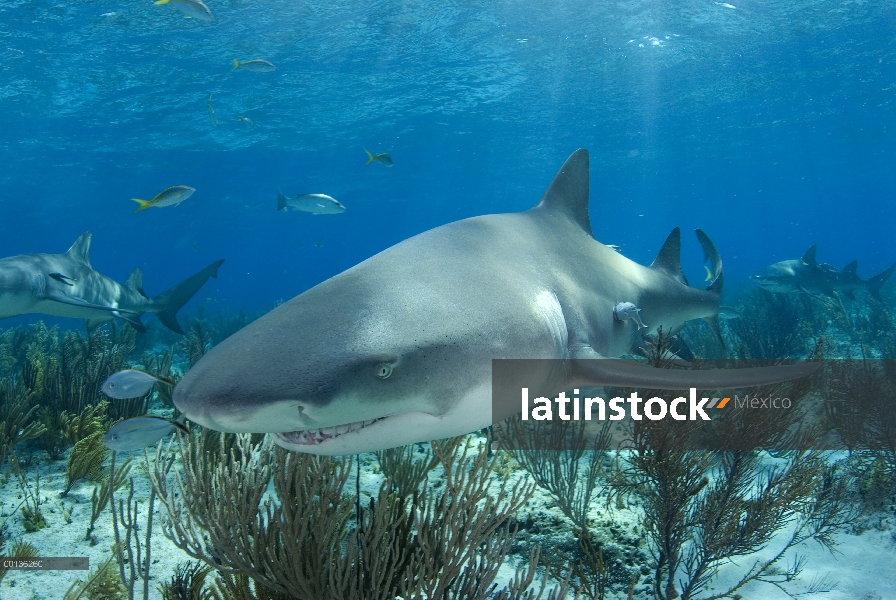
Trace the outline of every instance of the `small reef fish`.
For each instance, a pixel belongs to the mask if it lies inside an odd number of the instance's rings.
[[[337,200],[325,194],[303,194],[297,195],[292,198],[288,197],[278,190],[278,211],[285,211],[291,209],[302,211],[317,215],[322,214],[339,214],[345,212],[346,208]]]
[[[725,8],[732,9],[736,9],[736,6],[733,5],[729,3],[718,2],[714,2],[714,4]]]
[[[260,59],[255,59],[243,62],[233,59],[234,66],[232,71],[242,68],[242,69],[253,72],[273,72],[276,68],[273,64],[266,60]]]
[[[114,399],[125,399],[141,397],[148,393],[156,383],[162,383],[173,386],[174,382],[168,379],[160,377],[139,369],[128,369],[115,373],[105,380],[101,386],[101,392]]]
[[[150,207],[160,207],[175,206],[187,199],[195,192],[195,188],[180,185],[176,186],[172,186],[160,192],[150,200],[144,200],[136,198],[130,198],[141,206],[133,212],[139,212]]]
[[[218,124],[214,109],[211,103],[212,98],[212,94],[210,94],[206,105],[208,109],[209,115],[209,119],[213,127],[217,127]]]
[[[238,115],[237,121],[245,123],[248,128],[251,129],[255,126],[252,120],[248,118],[241,115]]]
[[[180,421],[171,421],[160,417],[145,415],[120,422],[113,426],[103,437],[103,444],[112,451],[125,451],[138,450],[154,444],[177,429],[188,435],[190,430]]]
[[[611,249],[617,252],[621,252],[621,247],[618,245],[611,244],[607,244],[606,246]]]
[[[707,274],[704,281],[708,281],[712,280],[715,276],[710,268],[706,265],[704,265]]]
[[[649,327],[642,322],[639,314],[641,309],[637,308],[632,302],[619,302],[614,306],[613,313],[614,319],[621,322],[631,320],[636,323],[639,329]]]
[[[163,4],[170,4],[182,12],[185,16],[205,21],[210,21],[214,20],[212,13],[202,0],[156,0],[154,4],[160,5]]]
[[[378,162],[382,164],[387,167],[393,167],[393,160],[389,153],[381,153],[375,155],[369,151],[365,149],[365,151],[368,157],[368,161],[364,164],[369,164],[373,162]]]
[[[317,248],[322,248],[323,244],[325,238],[320,238],[315,244]]]

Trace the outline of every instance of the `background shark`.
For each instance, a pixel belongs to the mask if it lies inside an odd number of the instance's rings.
[[[537,205],[526,212],[475,217],[432,229],[395,245],[285,303],[216,346],[189,371],[175,389],[174,402],[188,419],[223,432],[272,432],[276,443],[291,450],[320,454],[344,454],[370,451],[473,432],[492,423],[492,360],[504,358],[604,358],[625,354],[641,338],[636,323],[614,319],[613,308],[619,302],[634,302],[650,332],[678,328],[685,320],[716,317],[723,275],[721,261],[708,236],[698,234],[717,275],[706,291],[686,286],[679,264],[679,232],[673,230],[651,267],[641,266],[593,239],[588,214],[589,162],[587,149],[572,153]],[[631,360],[578,360],[570,370],[544,373],[533,395],[550,395],[582,385],[639,385],[674,389],[735,387],[776,382],[809,374],[814,364],[727,371],[677,371],[651,368]]]
[[[836,291],[851,299],[855,299],[854,290],[864,289],[877,300],[883,302],[880,292],[881,287],[885,284],[896,268],[896,263],[881,273],[866,280],[861,279],[857,274],[857,261],[852,261],[841,270],[824,263],[819,264],[816,259],[817,245],[812,245],[801,259],[787,260],[773,264],[752,275],[751,279],[766,290],[779,293],[804,292],[814,296],[822,294],[832,296]]]
[[[88,330],[115,317],[123,318],[141,332],[146,331],[139,317],[146,312],[153,312],[166,327],[180,334],[184,333],[176,319],[176,313],[202,286],[209,277],[215,277],[223,260],[219,260],[177,285],[153,298],[149,298],[142,289],[142,271],[138,268],[133,271],[123,286],[92,269],[89,257],[91,234],[85,231],[65,254],[27,254],[0,259],[0,319],[27,313],[34,313],[86,319]]]

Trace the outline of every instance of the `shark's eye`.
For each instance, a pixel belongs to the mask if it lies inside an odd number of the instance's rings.
[[[385,363],[379,363],[375,368],[375,375],[379,378],[384,379],[388,378],[391,374],[393,369],[392,365]]]

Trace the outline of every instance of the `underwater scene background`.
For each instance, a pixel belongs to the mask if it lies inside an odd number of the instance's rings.
[[[208,21],[191,1],[147,2],[0,0],[0,256],[65,252],[83,232],[91,231],[91,267],[122,284],[140,266],[147,295],[156,295],[220,258],[226,262],[178,314],[186,335],[176,335],[147,314],[143,334],[119,320],[87,332],[82,320],[27,313],[0,321],[0,448],[4,459],[0,495],[3,556],[90,556],[91,571],[0,571],[0,598],[523,598],[529,579],[508,584],[518,567],[554,597],[611,598],[896,598],[896,425],[858,434],[848,452],[746,453],[736,458],[691,451],[635,430],[629,454],[582,447],[564,452],[491,450],[489,433],[351,458],[319,459],[275,449],[261,436],[220,435],[197,426],[168,445],[111,455],[100,442],[114,422],[148,413],[174,419],[171,390],[162,383],[138,400],[112,401],[99,390],[107,376],[131,366],[177,381],[210,348],[272,308],[404,239],[461,218],[531,209],[574,149],[590,149],[590,216],[595,238],[642,265],[650,264],[672,228],[701,229],[711,235],[726,265],[721,328],[728,357],[742,359],[868,359],[858,375],[839,374],[823,385],[874,383],[864,390],[881,415],[892,411],[896,350],[893,282],[883,284],[881,303],[860,288],[853,295],[766,292],[749,276],[778,261],[800,258],[815,243],[819,261],[841,269],[855,259],[862,280],[884,272],[895,262],[896,8],[891,3],[818,1],[758,2],[365,2],[207,1]],[[347,207],[340,215],[276,210],[277,194],[327,193]],[[711,329],[693,321],[679,334],[697,358],[719,358]],[[173,184],[196,188],[183,203],[134,213],[132,198],[150,199]],[[694,287],[705,280],[701,247],[686,233],[680,264]],[[663,339],[646,339],[647,358],[663,359]],[[273,72],[233,66],[254,59],[272,62]],[[365,151],[389,154],[394,164],[370,161]],[[798,393],[823,397],[819,386]]]

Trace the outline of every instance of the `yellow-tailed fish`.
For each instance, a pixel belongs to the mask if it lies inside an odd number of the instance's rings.
[[[117,423],[106,433],[102,440],[104,445],[112,451],[125,451],[138,450],[154,444],[177,429],[189,435],[189,430],[182,422],[183,416],[174,422],[163,418],[150,415],[144,415]]]
[[[273,64],[266,60],[260,59],[255,59],[243,62],[233,59],[234,64],[233,71],[241,68],[248,71],[257,72],[270,72],[275,70],[276,68]]]
[[[393,166],[393,160],[389,153],[385,153],[377,154],[375,155],[369,151],[365,149],[368,159],[367,164],[374,162],[378,162],[382,164],[387,167]]]
[[[209,112],[209,118],[211,123],[213,127],[217,127],[217,121],[214,109],[211,103],[212,97],[211,93],[206,104]]]
[[[133,212],[139,212],[150,207],[160,207],[175,206],[187,199],[195,192],[195,188],[180,185],[176,186],[172,186],[160,192],[150,200],[144,200],[136,198],[130,198],[141,206]]]
[[[244,122],[250,130],[254,127],[254,123],[248,118],[241,115],[238,115],[238,122]]]
[[[211,12],[202,0],[156,0],[154,4],[169,4],[181,11],[185,16],[194,18],[205,21],[212,21],[214,18]]]
[[[704,265],[704,267],[706,270],[707,274],[705,280],[705,281],[709,281],[713,279],[714,275],[711,270],[708,266]]]
[[[170,380],[139,369],[127,369],[115,373],[106,379],[101,386],[101,391],[106,395],[114,399],[126,399],[142,397],[148,393],[156,383],[163,383],[173,387],[174,382]]]

